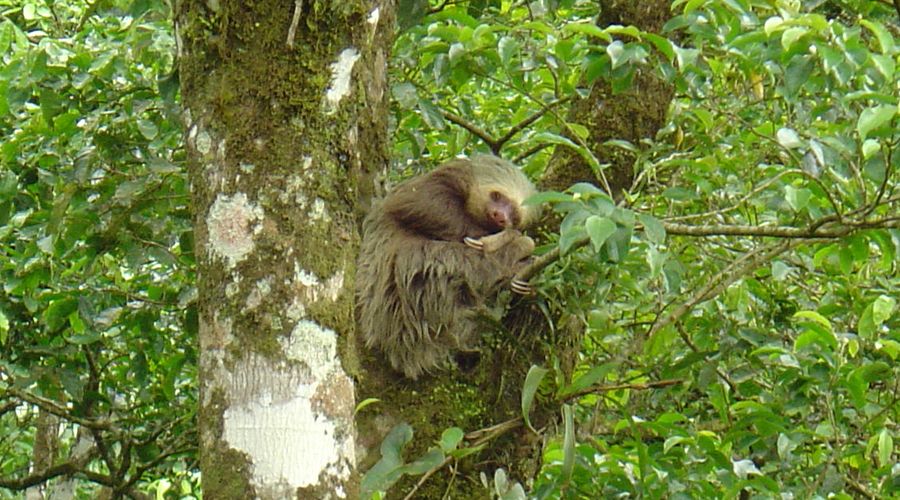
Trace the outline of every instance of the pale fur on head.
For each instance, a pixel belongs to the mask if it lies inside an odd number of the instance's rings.
[[[503,194],[513,202],[519,209],[520,221],[518,228],[526,227],[535,221],[540,216],[540,207],[536,205],[524,206],[523,201],[537,192],[535,187],[516,165],[492,155],[473,155],[470,161],[475,179],[474,183],[481,188],[473,191],[466,203],[466,208],[469,213],[475,213],[477,207],[486,206],[491,191],[497,191]],[[482,168],[488,166],[493,168]]]

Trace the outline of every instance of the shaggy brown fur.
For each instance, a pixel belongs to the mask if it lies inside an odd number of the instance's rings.
[[[535,209],[521,207],[521,201],[535,190],[516,166],[492,156],[477,156],[470,160],[454,160],[425,175],[414,178],[402,184],[372,209],[365,221],[356,282],[359,325],[367,346],[380,350],[396,370],[413,379],[442,365],[454,351],[471,349],[479,340],[475,312],[514,275],[534,249],[534,241],[517,231],[536,216]],[[500,227],[483,208],[500,199],[512,207],[508,225]],[[484,238],[480,249],[466,245],[464,238]],[[490,236],[504,229],[502,235]]]

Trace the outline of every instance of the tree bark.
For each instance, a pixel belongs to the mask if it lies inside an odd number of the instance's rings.
[[[632,85],[627,91],[615,93],[607,80],[597,80],[592,87],[589,96],[575,102],[567,120],[584,125],[589,131],[587,146],[602,163],[610,165],[603,171],[613,197],[619,197],[631,187],[634,177],[635,154],[617,147],[602,144],[611,139],[626,140],[639,147],[642,139],[654,137],[665,122],[669,105],[675,91],[651,68],[641,68],[634,73]],[[635,26],[645,31],[658,33],[671,15],[669,1],[632,2],[625,0],[602,0],[601,14],[597,24],[602,27],[613,25]],[[541,182],[542,189],[562,190],[578,182],[597,183],[598,179],[581,157],[572,150],[560,147],[556,151]]]
[[[216,499],[357,497],[356,453],[353,422],[354,388],[351,376],[357,371],[352,308],[352,271],[357,251],[361,192],[371,190],[371,173],[388,165],[386,63],[393,34],[394,4],[386,0],[326,3],[222,0],[215,2],[183,1],[176,6],[176,31],[194,215],[200,315],[201,455],[204,496]]]

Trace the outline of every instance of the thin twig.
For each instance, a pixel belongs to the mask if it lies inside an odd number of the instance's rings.
[[[296,34],[297,27],[298,27],[302,11],[303,0],[295,0],[294,7],[294,11],[292,16],[292,20],[290,25],[287,40],[287,45],[289,48],[293,48]]]

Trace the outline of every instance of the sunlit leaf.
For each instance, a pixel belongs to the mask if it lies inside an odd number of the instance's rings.
[[[857,132],[862,139],[867,138],[870,132],[885,125],[893,119],[897,112],[897,106],[880,105],[879,106],[871,107],[862,111],[857,122]]]
[[[549,370],[533,365],[529,370],[526,376],[522,391],[521,404],[522,415],[526,425],[532,432],[537,432],[531,425],[529,416],[534,400],[535,395],[544,377]]]
[[[592,215],[585,221],[585,228],[590,238],[595,251],[599,251],[608,238],[616,231],[617,227],[615,223],[611,219]]]

